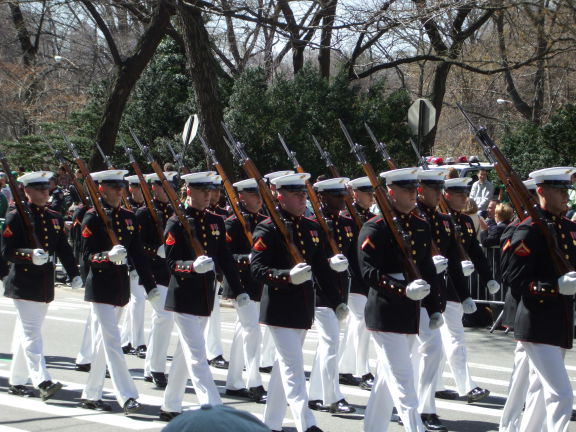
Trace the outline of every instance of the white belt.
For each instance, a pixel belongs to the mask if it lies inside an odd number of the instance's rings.
[[[387,274],[387,276],[393,278],[397,280],[405,280],[405,278],[403,274],[401,273],[390,273],[392,274]]]

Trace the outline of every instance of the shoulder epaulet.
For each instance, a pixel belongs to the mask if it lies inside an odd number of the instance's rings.
[[[341,213],[339,216],[343,219],[347,220],[352,221],[352,219],[349,215],[345,215]]]
[[[375,215],[366,222],[378,223],[382,223],[384,220],[385,219],[381,216]]]
[[[236,215],[230,215],[229,217],[224,220],[227,221],[232,221],[236,219],[237,218]]]

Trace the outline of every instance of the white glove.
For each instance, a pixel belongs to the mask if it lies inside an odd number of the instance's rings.
[[[416,301],[425,298],[430,292],[430,286],[425,280],[421,279],[416,279],[408,284],[406,288],[406,296],[411,299]]]
[[[500,289],[500,285],[497,281],[493,280],[490,280],[487,282],[487,286],[489,293],[493,295],[497,293]]]
[[[193,263],[193,266],[196,273],[203,274],[214,270],[214,264],[213,259],[205,255],[202,255],[197,257]]]
[[[82,287],[83,286],[83,282],[80,276],[76,276],[72,279],[71,284],[71,288],[74,289],[78,289]]]
[[[560,294],[565,295],[576,295],[576,271],[572,271],[565,274],[558,279],[558,286]]]
[[[250,300],[250,296],[246,293],[241,293],[236,297],[236,301],[237,307],[241,308],[242,307],[248,304]]]
[[[467,260],[463,260],[465,261],[461,261],[462,270],[465,277],[467,277],[471,275],[474,271],[475,269],[474,265],[471,261]]]
[[[151,302],[160,297],[161,294],[158,288],[156,287],[154,288],[148,292],[147,297],[148,300],[151,301]]]
[[[165,246],[163,244],[159,246],[156,253],[160,258],[166,258]]]
[[[429,329],[433,330],[439,328],[444,324],[444,320],[442,314],[439,312],[435,312],[430,316],[429,321]]]
[[[137,281],[139,277],[139,276],[136,270],[131,270],[129,273],[129,277],[131,281]]]
[[[39,266],[43,265],[47,263],[49,259],[49,254],[48,254],[42,249],[34,249],[32,252],[32,263]]]
[[[462,303],[463,311],[464,314],[471,314],[477,311],[477,307],[475,303],[471,297],[467,297]]]
[[[348,268],[348,262],[347,258],[343,255],[342,254],[338,254],[336,255],[335,255],[329,259],[329,264],[332,270],[333,270],[338,273],[346,271]]]
[[[108,253],[109,260],[115,263],[122,263],[127,256],[127,253],[126,248],[122,245],[115,245]]]
[[[342,321],[346,319],[349,313],[349,308],[347,304],[345,303],[341,303],[336,307],[335,312],[335,314],[338,320]]]
[[[440,274],[446,270],[448,266],[448,259],[441,255],[436,255],[432,257],[434,264],[436,268],[436,274]]]
[[[290,271],[290,282],[295,285],[299,285],[304,283],[312,279],[312,271],[310,266],[305,263],[299,263],[294,266]]]

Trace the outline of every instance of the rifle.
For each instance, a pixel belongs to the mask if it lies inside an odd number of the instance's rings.
[[[85,182],[93,207],[104,225],[108,237],[113,247],[120,244],[107,213],[105,212],[99,199],[99,196],[97,188],[84,161],[80,157],[74,145],[64,134],[62,130],[59,131],[61,135],[68,147],[85,180]]]
[[[105,154],[99,144],[96,142],[95,144],[100,153],[101,156],[104,162],[109,170],[113,170],[115,169],[111,161],[110,157]],[[132,211],[133,209],[128,200],[126,188],[122,188],[122,201],[125,208]]]
[[[377,140],[374,134],[369,126],[365,122],[364,125],[366,129],[377,150],[387,162],[389,170],[393,170],[398,169],[397,165],[393,161],[390,155],[387,150],[386,144],[381,141]]]
[[[169,149],[177,166],[179,172],[185,174],[183,175],[190,173],[190,172],[187,167],[184,166],[183,159],[183,155],[175,152],[171,144],[167,143]]]
[[[205,254],[204,249],[195,235],[193,229],[184,213],[182,204],[179,200],[175,191],[166,178],[161,168],[152,155],[147,147],[141,144],[137,136],[131,128],[128,129],[134,141],[159,178],[177,217],[183,228],[187,236],[189,243],[197,257]]]
[[[470,126],[476,140],[491,156],[495,162],[495,166],[499,166],[497,173],[503,183],[513,191],[518,199],[520,205],[524,208],[528,215],[532,218],[532,222],[544,237],[556,271],[561,275],[574,270],[572,265],[559,247],[555,233],[554,224],[546,219],[540,207],[532,195],[515,172],[506,158],[495,143],[491,139],[485,127],[476,127],[460,103],[455,103]]]
[[[320,153],[320,154],[325,163],[333,178],[341,177],[338,171],[331,158],[330,153],[322,148],[316,138],[312,134],[312,139],[314,144]],[[353,198],[349,188],[346,188],[348,194],[344,197],[346,206],[350,216],[353,220],[357,227],[359,231],[363,224],[358,213],[353,205]]]
[[[320,208],[320,203],[312,185],[307,179],[305,183],[308,194],[316,219],[325,235],[333,255],[341,254],[341,252],[337,245],[324,217]],[[296,158],[296,153],[289,150],[282,136],[278,132],[278,137],[291,162],[292,162],[294,169],[299,173],[304,173],[304,170]]]
[[[163,244],[164,242],[163,225],[160,219],[153,203],[153,199],[147,182],[134,156],[132,149],[124,145],[125,149],[135,173],[138,177],[146,206],[152,219],[156,232],[159,241]]]
[[[219,162],[216,157],[215,151],[209,147],[203,137],[199,135],[199,139],[202,147],[207,156],[218,173],[221,177],[223,185],[234,213],[241,225],[244,234],[251,247],[253,243],[252,238],[252,233],[239,206],[239,200],[233,187],[222,166]]]
[[[407,280],[410,281],[422,278],[419,270],[412,259],[410,237],[402,227],[395,213],[383,187],[379,182],[377,177],[371,165],[366,158],[363,148],[360,144],[354,143],[343,122],[339,119],[339,124],[357,160],[362,166],[374,189],[376,202],[401,252]]]
[[[273,196],[266,182],[252,160],[248,156],[245,151],[242,144],[236,141],[224,122],[221,123],[228,140],[225,141],[229,147],[233,157],[240,163],[248,176],[255,179],[257,182],[261,196],[268,211],[271,219],[277,228],[285,244],[289,254],[294,264],[304,263],[305,261],[301,253],[291,239],[291,235],[286,224],[276,209]]]
[[[84,189],[77,179],[69,165],[63,156],[61,151],[55,148],[49,143],[47,143],[50,148],[54,154],[54,156],[59,163],[67,174],[72,178],[72,182],[74,186],[83,205],[87,207],[90,205],[86,196],[84,192]]]
[[[4,173],[7,174],[9,187],[11,191],[16,209],[22,221],[31,246],[35,249],[43,249],[41,244],[36,234],[29,212],[21,198],[20,191],[18,188],[16,181],[13,175],[8,162],[4,154],[0,150],[0,160]]]

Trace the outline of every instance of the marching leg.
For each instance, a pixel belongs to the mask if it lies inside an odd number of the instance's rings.
[[[529,384],[529,375],[530,369],[529,364],[529,360],[521,343],[517,343],[515,350],[514,365],[509,385],[508,394],[502,413],[499,426],[499,432],[519,432],[520,420],[524,406],[524,402],[528,400],[527,396]]]

